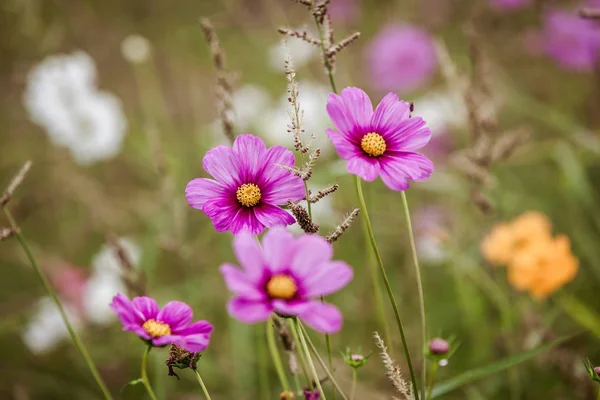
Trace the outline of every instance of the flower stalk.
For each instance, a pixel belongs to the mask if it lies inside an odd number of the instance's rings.
[[[193,370],[195,371],[194,372],[198,381],[207,400],[211,400],[210,394],[209,393],[205,385],[197,368]]]
[[[149,396],[153,400],[157,400],[156,396],[149,382],[147,371],[147,362],[148,356],[152,348],[152,345],[148,345],[144,353],[142,361],[141,370],[141,379],[144,386]]]
[[[305,336],[301,327],[299,320],[296,317],[295,322],[299,337],[302,348],[305,354],[315,383],[320,393],[322,400],[326,400],[325,392],[323,391],[318,374],[308,348]]]
[[[283,390],[286,393],[290,391],[290,385],[284,370],[280,356],[275,339],[274,329],[273,324],[273,316],[267,322],[267,342],[271,357]]]

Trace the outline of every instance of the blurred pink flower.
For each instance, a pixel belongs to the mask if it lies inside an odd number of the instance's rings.
[[[543,34],[544,46],[546,53],[556,61],[562,68],[580,71],[592,70],[598,61],[598,52],[600,48],[600,27],[593,21],[583,19],[574,12],[563,11],[559,10],[550,10],[545,15],[545,21]]]
[[[420,86],[429,82],[436,71],[438,63],[433,39],[428,32],[410,25],[388,25],[381,30],[369,44],[366,55],[370,72],[371,84],[377,89],[383,91],[390,91],[406,93],[416,89]]]
[[[532,3],[532,0],[490,0],[491,5],[493,9],[504,11],[512,11],[520,9],[525,7]]]
[[[60,260],[62,265],[55,270],[53,270],[50,276],[52,284],[55,287],[58,294],[65,302],[69,304],[79,313],[83,314],[83,298],[87,283],[87,278],[82,269],[65,261]]]
[[[330,4],[328,9],[333,21],[342,23],[351,24],[355,22],[360,15],[360,9],[359,0],[331,0]]]

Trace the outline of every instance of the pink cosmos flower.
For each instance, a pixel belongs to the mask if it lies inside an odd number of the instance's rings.
[[[501,11],[514,11],[525,7],[532,3],[532,0],[490,0],[491,6],[495,9]]]
[[[123,330],[133,332],[143,339],[148,341],[154,346],[160,347],[170,344],[174,344],[191,352],[201,352],[208,346],[211,333],[213,329],[212,325],[206,321],[197,321],[192,323],[193,313],[191,307],[183,302],[173,301],[166,304],[161,310],[154,299],[147,297],[135,297],[131,301],[124,295],[119,293],[114,297],[110,307],[118,316],[123,326]]]
[[[220,269],[227,286],[236,296],[228,303],[228,311],[235,318],[245,323],[254,323],[267,320],[273,311],[285,316],[296,316],[317,331],[327,333],[334,333],[340,330],[342,325],[342,316],[338,308],[329,304],[323,303],[317,298],[331,294],[346,286],[353,276],[353,270],[343,261],[331,261],[332,247],[325,239],[317,235],[303,235],[296,238],[282,226],[268,230],[262,240],[262,247],[255,238],[247,234],[243,234],[234,238],[233,249],[242,268],[229,264],[223,264]]]
[[[593,21],[586,20],[580,17],[574,12],[569,12],[557,10],[547,11],[545,18],[545,22],[543,35],[545,44],[545,48],[548,55],[557,61],[563,68],[582,71],[593,69],[598,62],[600,46],[600,27]]]
[[[203,160],[203,168],[216,179],[197,178],[189,182],[186,188],[186,197],[190,205],[205,212],[211,219],[217,232],[231,231],[235,236],[244,230],[257,235],[267,227],[292,224],[296,221],[289,213],[279,207],[287,204],[288,200],[297,201],[305,198],[305,191],[303,181],[281,166],[293,167],[295,160],[292,152],[281,146],[275,146],[268,149],[260,138],[247,134],[236,138],[232,148],[225,146],[218,146],[208,151]]]
[[[341,95],[330,94],[327,106],[327,112],[340,133],[330,129],[326,131],[340,156],[347,161],[347,168],[350,173],[357,175],[367,181],[374,181],[379,175],[385,184],[392,190],[403,191],[409,188],[408,179],[414,181],[422,181],[428,178],[434,170],[433,163],[426,157],[413,151],[421,148],[429,142],[431,135],[430,129],[425,126],[425,121],[420,117],[410,117],[410,105],[398,99],[396,94],[390,93],[385,96],[374,111],[370,99],[363,90],[353,87],[342,89]]]
[[[429,81],[435,73],[438,65],[434,43],[428,32],[409,25],[389,25],[382,29],[370,43],[366,54],[370,72],[371,81],[374,88],[383,91],[390,91],[406,93],[414,90]]]

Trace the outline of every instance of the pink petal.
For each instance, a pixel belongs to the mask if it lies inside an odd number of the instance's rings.
[[[145,296],[140,297],[135,297],[132,301],[133,306],[140,312],[143,316],[144,321],[151,319],[156,319],[159,312],[159,307],[155,300]]]
[[[277,226],[285,226],[290,225],[296,222],[293,216],[286,211],[278,207],[268,204],[264,203],[254,208],[254,213],[259,222],[266,227],[270,228]]]
[[[263,231],[265,227],[259,220],[255,215],[254,208],[256,207],[240,207],[235,215],[232,219],[230,229],[233,235],[237,235],[243,233],[248,233],[253,235],[257,235]]]
[[[289,267],[289,262],[293,256],[293,252],[295,248],[295,242],[292,233],[281,227],[275,227],[267,232],[262,239],[263,253],[269,270],[274,273]]]
[[[215,199],[208,200],[203,207],[202,211],[204,211],[211,220],[216,231],[219,232],[225,232],[231,230],[231,226],[234,219],[242,206],[234,200],[217,198]]]
[[[341,313],[338,308],[332,305],[318,301],[311,301],[312,306],[300,315],[299,316],[304,323],[319,332],[332,334],[337,332],[341,329],[343,318]]]
[[[164,306],[162,310],[158,313],[157,318],[158,321],[163,322],[169,325],[172,331],[176,331],[188,325],[192,321],[193,315],[191,307],[185,303],[178,301],[171,301]]]
[[[207,321],[196,321],[179,331],[174,335],[172,343],[192,352],[200,352],[206,349],[210,341],[210,335],[213,330],[213,326]]]
[[[207,152],[203,160],[203,168],[220,183],[228,187],[237,189],[241,184],[246,183],[241,181],[238,171],[239,167],[238,158],[231,148],[220,145],[222,146],[217,146]]]
[[[368,127],[373,113],[373,108],[370,100],[367,94],[359,88],[352,87],[348,87],[342,90],[341,95],[334,94],[330,94],[327,105],[327,110],[331,119],[341,134],[350,139],[355,131],[363,129]]]
[[[145,320],[142,314],[137,310],[126,296],[120,293],[118,293],[113,299],[110,305],[110,307],[118,316],[121,322],[125,326],[136,325],[141,327]]]
[[[391,131],[394,131],[398,125],[409,118],[410,114],[410,107],[409,103],[399,100],[398,95],[394,93],[388,93],[381,101],[377,107],[371,119],[371,127],[372,131],[380,134],[385,137],[385,134]]]
[[[312,305],[310,301],[303,300],[295,301],[287,301],[278,299],[272,301],[272,305],[275,311],[283,315],[292,316],[297,316],[307,311]]]
[[[346,160],[363,155],[364,154],[358,145],[353,143],[341,134],[331,129],[327,129],[326,132],[333,144],[337,152],[341,158]]]
[[[237,160],[238,169],[238,173],[242,183],[254,183],[259,172],[263,165],[266,151],[265,143],[259,137],[249,134],[245,134],[237,137],[234,142],[233,147],[233,151]]]
[[[325,296],[336,292],[347,285],[353,279],[353,270],[348,264],[342,261],[332,261],[319,264],[318,267],[313,268],[312,273],[307,276],[303,282],[304,296],[309,297]]]
[[[425,126],[425,121],[420,117],[413,117],[397,125],[395,129],[389,131],[385,137],[387,148],[387,152],[392,151],[410,151],[419,149],[426,145],[431,140],[431,132],[429,128]]]
[[[145,331],[141,325],[137,324],[133,324],[124,325],[123,327],[123,331],[129,331],[134,333],[140,337],[146,340],[150,339],[151,335]]]
[[[244,298],[239,297],[231,300],[228,304],[227,308],[230,315],[242,322],[249,324],[268,320],[269,316],[271,315],[272,309],[267,302],[249,300]]]
[[[350,173],[356,175],[360,177],[366,181],[371,182],[375,180],[378,176],[380,172],[380,167],[379,162],[377,158],[365,156],[353,157],[347,161],[347,168]]]
[[[262,159],[262,169],[257,177],[260,188],[269,188],[273,182],[275,182],[282,178],[288,177],[290,173],[289,171],[279,166],[280,165],[289,167],[293,167],[295,163],[295,158],[293,153],[288,149],[282,146],[273,146],[267,150],[266,154]]]
[[[381,177],[384,182],[390,189],[399,191],[406,190],[409,186],[406,180],[409,179],[413,181],[422,181],[426,179],[430,176],[434,169],[433,163],[427,158],[421,154],[409,152],[400,152],[389,155],[383,155],[381,162]]]
[[[248,275],[244,274],[241,270],[230,264],[224,264],[220,266],[220,271],[224,278],[228,289],[236,295],[252,300],[263,300],[267,296],[256,285],[257,282],[250,279]]]
[[[246,233],[247,234],[242,233],[235,237],[233,241],[233,249],[237,259],[240,264],[244,269],[247,275],[251,281],[256,282],[262,278],[264,269],[263,268],[265,262],[262,250],[256,237]]]
[[[202,178],[196,178],[189,182],[186,187],[185,192],[189,205],[200,210],[208,200],[225,196],[226,194],[225,188],[218,182],[210,179]]]
[[[303,280],[310,275],[317,273],[321,265],[331,260],[333,253],[332,245],[319,235],[301,235],[296,241],[296,249],[289,266],[294,274],[298,279]]]

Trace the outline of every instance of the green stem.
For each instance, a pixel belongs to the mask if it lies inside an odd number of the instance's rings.
[[[205,385],[197,368],[193,370],[195,371],[194,372],[198,381],[207,400],[211,400],[211,398]]]
[[[402,191],[401,194],[404,212],[409,235],[412,256],[415,269],[415,273],[417,281],[417,286],[419,301],[419,307],[421,323],[421,337],[422,339],[421,348],[424,349],[427,341],[426,320],[424,300],[424,295],[422,283],[421,274],[413,231],[408,203],[405,191]],[[423,354],[421,369],[421,399],[425,398],[426,372],[426,361]]]
[[[434,381],[435,377],[438,367],[438,363],[436,362],[431,362],[431,369],[430,373],[429,380],[427,395],[427,400],[430,400],[433,392]]]
[[[380,272],[384,281],[388,296],[393,309],[396,321],[402,341],[404,352],[405,353],[410,375],[412,384],[415,391],[416,400],[418,400],[416,379],[409,351],[403,326],[396,301],[395,300],[391,285],[386,273],[380,253],[376,243],[371,223],[369,217],[361,185],[361,179],[357,176],[355,176],[356,189],[362,216],[363,216],[372,248],[375,255]]]
[[[323,400],[326,400],[325,393],[322,388],[319,377],[311,357],[310,352],[307,346],[306,340],[301,327],[299,324],[299,321],[296,317],[295,322],[298,333],[299,339],[306,357],[313,376],[313,379],[319,391],[320,395]]]
[[[354,398],[356,388],[357,378],[357,368],[352,368],[352,384],[351,389],[350,400],[353,400]]]
[[[8,208],[2,207],[11,226],[16,231],[16,236],[30,263],[36,274],[57,307],[70,335],[72,340],[84,359],[96,382],[100,388],[104,396],[108,400],[112,400],[113,398],[108,389],[94,363],[85,346],[69,321],[65,311],[59,299],[54,290],[40,269],[24,236],[20,230]]]
[[[280,356],[279,351],[276,344],[274,331],[272,317],[267,321],[267,341],[272,360],[281,384],[282,388],[284,392],[290,392],[290,386],[285,373],[281,360]]]
[[[600,389],[599,389],[597,397],[597,400],[600,400]]]
[[[328,369],[323,360],[320,356],[316,348],[312,342],[308,333],[304,327],[298,319],[299,332],[303,334],[306,341],[310,349],[317,359],[328,377],[332,382],[335,388],[340,394],[344,400],[347,400],[347,398],[341,389],[339,385],[331,373]]]
[[[307,381],[307,385],[308,389],[312,389],[312,386],[305,359],[303,352],[298,350],[301,349],[301,344],[299,338],[298,332],[297,332],[295,324],[292,319],[289,319],[289,326],[296,345],[297,353],[303,373]]]
[[[269,379],[268,362],[266,345],[264,340],[265,338],[265,330],[266,326],[259,325],[256,330],[256,346],[258,354],[259,372],[259,391],[261,398],[269,398]]]
[[[141,376],[142,382],[148,393],[149,397],[153,400],[157,400],[156,396],[153,391],[148,379],[146,367],[147,365],[147,359],[150,352],[152,348],[152,345],[148,345],[148,346],[145,351],[143,356],[141,368]]]
[[[565,293],[560,293],[560,295],[556,297],[558,303],[563,310],[573,319],[583,327],[587,329],[597,337],[595,338],[600,338],[600,318],[597,313],[596,313],[575,297]]]

